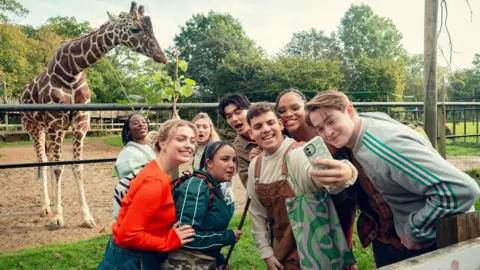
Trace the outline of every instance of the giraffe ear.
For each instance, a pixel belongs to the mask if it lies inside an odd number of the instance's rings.
[[[115,22],[118,21],[118,17],[117,16],[112,14],[107,11],[107,16],[108,14],[109,19],[111,22]]]

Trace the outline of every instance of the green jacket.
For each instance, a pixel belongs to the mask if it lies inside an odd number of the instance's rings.
[[[224,257],[221,253],[221,248],[235,243],[235,236],[232,230],[227,230],[228,225],[233,215],[233,207],[226,205],[218,182],[207,173],[202,171],[195,171],[195,173],[200,173],[206,176],[213,187],[214,200],[212,206],[208,206],[210,199],[210,192],[206,182],[200,178],[196,177],[192,177],[176,188],[173,193],[176,209],[176,215],[177,221],[180,221],[180,226],[185,225],[192,225],[196,234],[193,241],[182,246],[182,249],[201,252],[217,259],[217,265],[222,265],[224,261]]]

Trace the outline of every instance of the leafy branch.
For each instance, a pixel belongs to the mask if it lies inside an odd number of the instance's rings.
[[[139,93],[127,95],[129,99],[135,102],[142,102],[147,103],[150,108],[153,105],[165,102],[173,102],[172,118],[178,118],[177,107],[177,102],[180,96],[187,97],[191,96],[193,93],[193,86],[197,84],[193,79],[189,78],[184,75],[179,75],[179,72],[186,73],[188,66],[187,62],[179,59],[181,52],[176,50],[175,53],[175,74],[172,76],[168,75],[167,71],[163,68],[151,75],[145,75],[138,78],[137,81],[143,88]]]

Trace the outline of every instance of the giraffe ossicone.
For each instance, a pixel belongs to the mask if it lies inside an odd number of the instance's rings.
[[[58,47],[52,58],[47,64],[45,69],[40,73],[25,87],[21,100],[21,104],[89,104],[91,95],[84,71],[105,55],[117,45],[123,45],[156,61],[166,64],[167,60],[165,54],[155,38],[150,17],[146,16],[140,16],[135,2],[131,3],[130,12],[122,12],[117,16],[107,13],[110,20],[97,29],[83,36],[62,42]],[[61,148],[66,130],[72,128],[73,154],[74,160],[81,160],[83,153],[83,144],[89,127],[90,113],[81,111],[64,111],[60,112],[28,112],[22,113],[22,123],[25,128],[32,138],[38,162],[57,161],[61,160]],[[61,190],[62,189],[61,178],[64,166],[50,167],[52,181],[54,214],[49,226],[54,229],[64,226]],[[95,227],[95,222],[90,212],[85,195],[83,180],[83,165],[72,165],[82,207],[83,217],[82,227],[91,228]],[[41,215],[47,215],[52,214],[48,189],[48,178],[47,167],[43,166],[41,170],[42,185],[44,201],[41,210]]]

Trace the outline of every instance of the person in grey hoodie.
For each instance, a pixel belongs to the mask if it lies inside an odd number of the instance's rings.
[[[357,160],[364,172],[392,210],[395,230],[403,246],[408,250],[404,251],[385,245],[376,249],[374,244],[374,253],[384,250],[388,253],[405,252],[409,256],[398,256],[403,259],[416,256],[436,249],[436,234],[435,225],[437,220],[456,214],[474,211],[474,204],[480,197],[480,189],[477,183],[470,177],[456,168],[440,156],[427,139],[419,133],[382,113],[357,113],[346,95],[338,91],[328,90],[315,96],[306,106],[307,115],[306,119],[308,124],[315,128],[324,141],[338,148],[346,147],[352,150],[352,158]],[[396,263],[394,256],[391,263]]]

